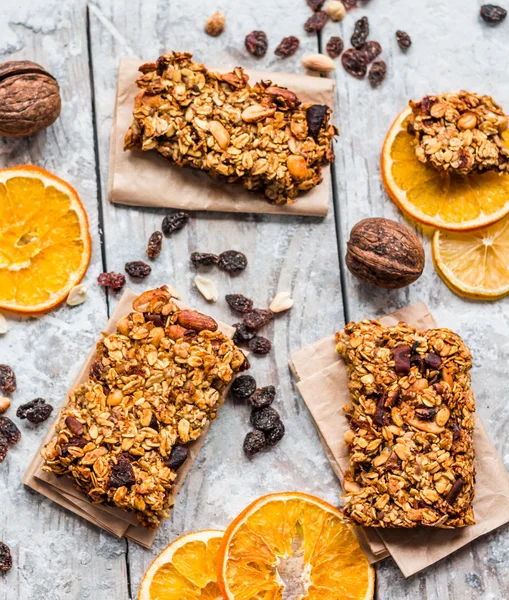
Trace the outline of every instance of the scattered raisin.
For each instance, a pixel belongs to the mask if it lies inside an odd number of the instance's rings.
[[[311,106],[307,109],[306,116],[307,123],[308,127],[308,134],[316,140],[320,131],[322,127],[327,115],[330,111],[329,106],[316,104]]]
[[[279,413],[273,408],[271,406],[259,409],[253,409],[251,413],[251,422],[253,426],[257,429],[264,431],[268,431],[274,428],[280,420]]]
[[[9,571],[12,567],[12,557],[11,552],[8,546],[4,543],[0,541],[0,571],[5,572]]]
[[[399,47],[403,50],[407,50],[412,44],[411,38],[410,37],[406,32],[399,30],[397,31],[396,32],[396,37]]]
[[[16,414],[17,417],[21,419],[26,419],[33,424],[37,424],[43,422],[48,419],[54,408],[49,404],[47,404],[45,400],[41,398],[37,398],[18,407]]]
[[[266,432],[265,434],[267,445],[272,446],[276,444],[284,437],[285,433],[285,427],[282,421],[280,420],[276,423],[275,427]]]
[[[307,0],[307,3],[313,11],[319,11],[323,6],[325,2],[325,0]]]
[[[289,36],[282,39],[282,40],[275,50],[275,55],[284,58],[292,56],[298,50],[300,43],[299,39],[294,36]]]
[[[86,445],[90,443],[89,440],[76,436],[70,438],[68,442],[62,445],[60,450],[61,456],[65,458],[69,456],[70,454],[69,450],[71,447],[75,447],[83,449]]]
[[[275,399],[276,393],[275,386],[271,385],[264,387],[258,389],[250,396],[249,401],[251,405],[255,408],[263,408],[271,405]]]
[[[21,433],[17,426],[9,418],[4,416],[0,416],[0,443],[4,444],[6,443],[12,445],[18,443],[21,438]]]
[[[16,389],[16,377],[14,372],[9,366],[4,364],[0,364],[0,391],[4,394],[8,394],[13,393]]]
[[[430,368],[434,370],[438,370],[441,366],[442,362],[441,357],[434,353],[429,353],[424,358],[426,365]]]
[[[326,24],[328,19],[328,15],[326,12],[319,10],[321,11],[314,12],[304,24],[304,28],[307,33],[312,33],[317,32],[322,30]]]
[[[257,387],[254,377],[247,375],[239,375],[234,381],[231,388],[232,395],[237,399],[246,399],[250,397],[255,391]]]
[[[133,261],[125,264],[125,270],[131,277],[136,278],[144,279],[150,274],[152,269],[151,266],[142,261]]]
[[[256,333],[252,330],[248,328],[244,323],[238,323],[233,325],[235,332],[232,338],[233,342],[237,345],[249,342],[249,341],[255,337]]]
[[[351,75],[359,79],[361,79],[365,77],[367,70],[367,68],[363,54],[358,50],[352,48],[347,50],[343,53],[341,58],[342,64],[345,70]]]
[[[336,58],[340,56],[343,51],[344,47],[344,43],[342,39],[338,36],[333,36],[328,40],[326,47],[327,52],[331,58]]]
[[[8,452],[8,445],[1,440],[4,438],[0,438],[0,462],[1,464],[4,460]]]
[[[254,31],[246,36],[245,41],[245,46],[247,50],[251,55],[259,58],[265,56],[268,48],[268,42],[267,35],[262,31]]]
[[[363,17],[356,21],[354,32],[351,38],[351,43],[354,48],[359,49],[363,46],[367,39],[369,34],[369,22],[367,17]]]
[[[98,283],[103,286],[109,288],[113,291],[118,291],[124,287],[126,283],[125,275],[119,273],[111,272],[107,272],[99,275],[97,279]]]
[[[68,429],[76,436],[81,436],[84,430],[83,425],[79,420],[74,417],[70,416],[67,416],[65,420],[65,424]]]
[[[162,232],[167,236],[175,232],[180,230],[188,223],[189,219],[189,215],[184,212],[176,212],[168,215],[164,217],[162,224]]]
[[[507,15],[507,11],[501,7],[496,5],[490,4],[486,4],[481,7],[480,11],[480,15],[483,20],[488,23],[492,24],[496,24],[501,22],[505,19]]]
[[[264,326],[272,320],[273,316],[272,312],[270,310],[262,309],[256,309],[256,308],[244,313],[243,322],[248,328],[257,330]]]
[[[170,453],[170,456],[165,460],[164,464],[173,471],[177,471],[184,463],[187,459],[189,454],[188,450],[185,446],[177,444],[178,445],[174,445]]]
[[[245,438],[243,445],[243,449],[246,455],[250,457],[254,455],[263,449],[266,445],[266,438],[264,433],[260,430],[256,430],[248,433]]]
[[[271,351],[272,345],[270,341],[266,338],[261,336],[255,336],[249,343],[249,347],[251,351],[255,354],[262,355],[266,355]]]
[[[218,263],[219,259],[217,255],[209,253],[205,253],[193,252],[190,257],[191,261],[195,266],[199,265],[208,266],[214,265]]]
[[[223,252],[219,255],[218,267],[223,270],[230,273],[235,274],[239,273],[244,270],[247,266],[247,260],[246,256],[242,253],[234,250],[231,250]]]
[[[225,296],[226,301],[231,308],[236,311],[241,313],[245,313],[251,310],[253,306],[253,301],[246,297],[241,294],[229,294]]]
[[[378,42],[374,41],[368,41],[359,49],[362,54],[366,65],[371,63],[375,58],[380,55],[382,51],[382,47]]]
[[[132,466],[128,458],[124,455],[118,455],[116,463],[112,461],[110,463],[110,467],[111,471],[108,480],[107,484],[109,488],[118,488],[123,486],[130,487],[136,482],[136,480]]]
[[[387,70],[387,66],[384,60],[375,61],[372,65],[368,75],[368,79],[372,87],[375,88],[381,85],[384,80],[386,76]]]
[[[163,234],[159,231],[155,231],[150,237],[148,242],[147,251],[146,250],[147,256],[151,259],[155,259],[160,253],[162,248],[162,244]]]

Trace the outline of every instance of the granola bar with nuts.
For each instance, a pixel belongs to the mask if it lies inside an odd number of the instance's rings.
[[[415,136],[416,143],[415,152],[419,162],[428,163],[438,170],[463,175],[488,171],[507,173],[509,169],[509,148],[501,135],[508,128],[508,118],[498,104],[490,97],[462,91],[461,92],[425,97],[419,102],[410,102],[412,113],[408,119],[408,132]]]
[[[209,72],[204,65],[194,62],[191,53],[174,53],[162,55],[157,61],[140,66],[141,75],[136,82],[141,91],[136,97],[133,115],[134,119],[125,137],[124,150],[156,151],[171,162],[182,167],[190,167],[207,172],[212,178],[231,183],[240,182],[247,190],[261,192],[272,204],[290,204],[300,193],[311,189],[322,181],[322,166],[333,161],[332,141],[338,130],[330,124],[331,108],[312,104],[302,104],[293,92],[264,80],[251,86],[243,69],[238,67],[228,73]],[[316,113],[309,113],[309,107],[321,106],[320,123],[316,123]],[[313,123],[308,122],[313,114]]]
[[[172,488],[177,475],[173,453],[184,445],[198,438],[207,424],[215,418],[227,387],[235,374],[246,367],[246,358],[228,337],[217,330],[217,323],[209,317],[195,311],[179,308],[166,287],[143,293],[133,303],[134,311],[119,320],[116,333],[103,335],[97,346],[97,353],[87,381],[72,390],[59,418],[54,436],[42,450],[43,470],[70,477],[76,486],[94,503],[103,503],[134,512],[142,524],[150,529],[157,526],[163,518],[168,517],[173,503]]]
[[[403,322],[389,328],[376,321],[365,321],[348,324],[344,331],[336,334],[337,350],[347,365],[351,401],[345,408],[350,427],[344,438],[349,450],[349,466],[344,479],[344,514],[357,524],[373,527],[411,528],[423,525],[432,527],[455,528],[475,524],[472,506],[475,479],[473,437],[475,403],[470,384],[471,353],[458,335],[447,329],[433,329],[421,332]]]

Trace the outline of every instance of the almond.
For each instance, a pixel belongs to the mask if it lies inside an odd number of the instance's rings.
[[[241,117],[244,122],[251,123],[257,122],[274,115],[276,111],[276,107],[266,107],[258,104],[254,104],[246,108],[242,113]]]
[[[221,149],[226,150],[230,143],[230,135],[223,125],[218,121],[211,121],[209,124],[209,129],[212,134],[221,148]]]
[[[177,322],[183,327],[187,329],[191,329],[198,332],[205,330],[212,331],[216,331],[218,328],[216,321],[210,317],[193,310],[180,310],[177,316]]]
[[[308,175],[308,171],[306,161],[303,156],[297,155],[290,155],[287,160],[287,166],[291,176],[294,180],[299,181],[306,179]]]
[[[316,54],[307,56],[302,59],[302,64],[306,69],[314,71],[321,73],[328,73],[332,71],[336,68],[333,60],[329,57],[323,54]]]
[[[293,300],[288,292],[279,292],[274,298],[270,304],[269,309],[274,313],[281,312],[290,309],[293,305],[294,301]]]

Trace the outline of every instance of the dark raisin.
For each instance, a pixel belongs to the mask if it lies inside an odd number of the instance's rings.
[[[92,364],[89,371],[89,377],[96,380],[101,380],[104,376],[105,374],[103,366],[101,360],[97,360],[92,363]]]
[[[246,36],[245,41],[245,46],[248,52],[253,56],[258,57],[262,57],[266,54],[268,47],[268,42],[267,35],[262,31],[254,31]]]
[[[276,394],[276,390],[274,386],[270,385],[270,386],[263,387],[258,389],[250,396],[249,401],[251,405],[255,408],[263,408],[271,405],[275,399]]]
[[[45,400],[40,397],[18,407],[16,414],[17,417],[21,419],[26,419],[33,424],[37,424],[45,421],[51,414],[54,408],[49,404],[47,404]]]
[[[237,399],[246,399],[250,397],[255,391],[257,387],[256,382],[253,376],[247,375],[239,375],[234,381],[231,388],[231,392],[233,396]]]
[[[9,571],[12,567],[12,557],[11,552],[8,546],[4,543],[0,541],[0,571],[5,572]]]
[[[387,70],[387,66],[385,61],[375,61],[372,65],[368,75],[368,79],[372,87],[375,88],[381,85],[384,80],[386,76]]]
[[[252,330],[248,328],[244,323],[238,323],[233,325],[235,332],[232,338],[233,342],[237,345],[249,342],[249,341],[255,337],[256,333]]]
[[[151,266],[142,261],[134,261],[125,264],[125,270],[131,277],[143,279],[150,275],[152,269]]]
[[[155,259],[160,253],[162,248],[162,244],[163,234],[159,231],[155,231],[150,237],[148,242],[147,251],[146,250],[147,256],[151,259]]]
[[[128,458],[124,455],[118,455],[116,462],[110,461],[110,469],[111,469],[107,484],[109,488],[118,488],[124,486],[131,487],[136,481],[132,466]]]
[[[412,354],[410,358],[410,362],[412,366],[417,366],[418,369],[421,374],[424,374],[426,367],[424,358],[420,355],[416,353],[417,354]]]
[[[380,55],[382,51],[382,47],[378,42],[374,41],[368,41],[361,47],[360,52],[362,53],[366,65],[371,63],[376,57]]]
[[[459,477],[454,483],[451,488],[445,499],[446,502],[452,506],[456,500],[462,489],[464,485],[464,481]]]
[[[0,391],[4,394],[8,394],[13,393],[16,389],[16,377],[14,372],[9,366],[4,364],[0,364]]]
[[[247,266],[247,260],[246,256],[242,253],[234,250],[231,250],[223,252],[219,255],[218,267],[223,270],[230,273],[235,274],[239,273],[244,270]]]
[[[373,420],[375,424],[381,427],[385,425],[387,420],[386,405],[386,396],[382,395],[377,402],[375,414]]]
[[[65,458],[70,455],[69,448],[73,447],[77,447],[83,449],[90,441],[77,436],[70,438],[68,442],[62,445],[60,449],[61,456]]]
[[[249,343],[249,349],[255,354],[262,355],[266,355],[271,351],[272,345],[270,341],[266,338],[261,336],[255,336]]]
[[[111,272],[107,272],[99,275],[97,279],[98,283],[103,286],[109,288],[113,291],[118,291],[124,287],[126,283],[125,275],[119,273]]]
[[[351,38],[351,43],[354,48],[359,49],[363,46],[367,39],[369,35],[369,22],[367,17],[363,17],[356,21],[354,32]]]
[[[442,362],[441,357],[434,353],[429,353],[424,358],[426,365],[430,368],[434,370],[438,370],[441,366]]]
[[[253,301],[246,297],[241,294],[229,294],[225,296],[226,301],[231,308],[236,311],[241,313],[245,313],[251,310],[253,306]]]
[[[397,31],[396,32],[396,37],[399,47],[403,50],[407,50],[412,44],[411,38],[410,37],[406,32],[399,30]]]
[[[160,430],[159,423],[157,419],[153,413],[149,424],[148,427],[158,432]]]
[[[317,140],[320,131],[325,121],[327,116],[330,112],[329,106],[316,104],[309,107],[306,112],[306,117],[308,128],[308,132],[310,136]]]
[[[282,40],[275,50],[275,55],[284,58],[292,56],[298,50],[300,43],[299,39],[294,36],[289,36],[282,39]]]
[[[200,265],[205,266],[209,266],[217,264],[219,260],[219,258],[216,254],[206,253],[193,252],[190,257],[192,263],[196,266]]]
[[[164,217],[162,224],[162,229],[163,233],[167,236],[175,232],[180,230],[188,223],[189,219],[189,215],[184,212],[176,212],[168,215]]]
[[[310,7],[313,11],[316,11],[320,10],[323,6],[325,2],[325,0],[307,0],[307,2]]]
[[[410,363],[411,347],[407,345],[402,345],[392,349],[392,353],[395,364],[395,370],[398,375],[405,375],[410,371],[411,365]]]
[[[326,50],[331,58],[336,58],[340,56],[343,51],[344,47],[344,43],[342,39],[338,36],[334,36],[329,39],[326,45]]]
[[[280,420],[279,413],[273,408],[271,406],[259,409],[253,409],[251,415],[251,422],[254,427],[263,431],[268,431],[274,428]]]
[[[170,456],[165,460],[164,464],[173,471],[177,471],[184,463],[187,459],[189,454],[188,450],[185,446],[177,444],[178,445],[174,445],[170,453]]]
[[[488,23],[492,24],[496,24],[501,22],[505,19],[507,15],[507,11],[503,8],[499,6],[491,4],[487,4],[482,6],[480,10],[480,15],[483,20]]]
[[[273,446],[279,442],[283,438],[285,434],[285,427],[282,421],[280,420],[276,423],[275,427],[265,433],[266,440],[268,446]]]
[[[256,308],[244,313],[243,322],[248,328],[257,330],[264,326],[272,320],[273,316],[272,312],[270,310],[262,309],[256,309]]]
[[[8,445],[2,441],[2,438],[0,438],[0,463],[2,463],[6,457],[6,456],[8,452]]]
[[[424,421],[432,421],[435,419],[436,413],[436,409],[432,408],[426,408],[418,408],[414,411],[418,419]]]
[[[352,48],[347,50],[343,53],[341,58],[342,64],[345,70],[351,75],[359,79],[361,79],[365,77],[367,71],[367,67],[365,63],[364,55],[358,50]]]
[[[254,455],[263,449],[266,445],[266,439],[265,435],[262,431],[257,430],[248,433],[245,438],[243,445],[243,449],[245,454],[250,457]]]
[[[318,11],[313,13],[305,23],[304,28],[307,33],[312,33],[317,32],[322,30],[326,24],[328,19],[328,14],[323,11]]]
[[[144,313],[144,316],[146,320],[151,322],[157,327],[164,327],[164,323],[162,314],[152,313]]]
[[[4,444],[7,443],[11,445],[18,443],[21,438],[21,433],[17,426],[9,418],[4,416],[0,416],[0,442]]]
[[[74,417],[70,416],[67,416],[65,420],[65,424],[68,429],[76,436],[81,436],[84,430],[83,425],[79,420]]]

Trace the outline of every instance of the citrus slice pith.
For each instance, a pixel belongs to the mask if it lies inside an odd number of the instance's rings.
[[[442,173],[427,164],[420,163],[415,155],[412,136],[407,133],[406,120],[412,110],[408,107],[397,118],[389,130],[382,149],[381,166],[382,177],[387,191],[395,203],[412,218],[422,223],[448,230],[472,230],[486,226],[499,220],[509,213],[509,175],[502,175],[492,172],[464,176]],[[501,135],[507,145],[509,141],[509,133],[505,132]]]
[[[455,293],[472,299],[489,300],[495,300],[509,294],[509,216],[486,228],[470,232],[464,232],[436,231],[433,238],[432,248],[433,258],[437,271],[444,281]]]
[[[289,492],[262,497],[254,502],[239,515],[228,528],[221,544],[218,562],[218,583],[226,600],[368,600],[373,597],[375,574],[350,527],[342,522],[342,517],[337,509],[318,498],[295,492]]]
[[[205,530],[182,536],[174,541],[158,555],[145,574],[138,595],[138,600],[222,600],[222,596],[216,581],[217,575],[217,558],[220,545],[224,532],[217,530]]]
[[[20,313],[35,314],[48,311],[63,301],[72,289],[83,277],[90,261],[91,243],[87,216],[77,193],[69,184],[43,169],[33,166],[21,166],[0,170],[0,308]]]

